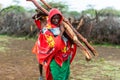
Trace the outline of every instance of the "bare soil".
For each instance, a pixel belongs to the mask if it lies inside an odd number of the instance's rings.
[[[15,38],[6,36],[5,37],[1,36],[3,37],[0,37],[0,80],[38,80],[39,75],[38,66],[36,58],[37,57],[33,54],[32,54],[31,50],[35,42],[35,40],[27,40],[22,38],[22,39]],[[83,54],[81,52],[79,48],[78,47],[77,53],[74,60],[71,65],[71,69],[70,80],[120,80],[120,48],[110,47],[102,47],[99,46],[95,47],[99,54],[99,56],[98,57],[94,57],[92,58],[94,59],[89,62],[86,61]]]

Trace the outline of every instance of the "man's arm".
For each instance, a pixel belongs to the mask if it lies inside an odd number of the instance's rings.
[[[60,36],[62,36],[65,30],[63,23],[62,25],[61,23],[60,28]]]

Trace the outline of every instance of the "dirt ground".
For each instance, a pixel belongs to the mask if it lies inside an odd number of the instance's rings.
[[[38,68],[37,60],[35,55],[31,53],[31,50],[35,42],[34,40],[27,40],[22,38],[22,39],[15,38],[4,36],[0,36],[0,80],[38,80],[39,73]],[[95,58],[93,56],[93,60],[89,62],[85,61],[83,54],[82,55],[79,48],[78,48],[76,57],[71,65],[71,69],[70,80],[120,80],[120,48],[110,47],[102,47],[98,46],[100,47],[95,47],[99,54],[99,57]]]

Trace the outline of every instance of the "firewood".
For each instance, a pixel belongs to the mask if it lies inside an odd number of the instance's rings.
[[[68,21],[66,18],[64,18],[63,23],[66,30],[65,30],[67,34],[68,34],[71,39],[73,39],[73,40],[81,49],[84,53],[87,59],[90,60],[92,56],[91,55],[88,50],[89,48],[91,52],[93,52],[94,55],[96,55],[96,51],[95,50],[87,41],[81,34],[76,31]],[[48,15],[48,11],[39,5],[36,0],[29,0],[33,2],[35,6]],[[83,41],[88,48],[88,49],[82,45],[82,44],[78,39],[78,37]],[[41,3],[42,1],[45,5],[49,5],[43,1],[45,0],[41,0]],[[50,6],[46,6],[49,7],[51,10],[51,7]],[[76,35],[77,35],[77,36],[76,37]]]
[[[98,56],[98,54],[96,50],[88,43],[87,39],[86,39],[74,28],[73,27],[65,17],[63,21],[69,25],[70,28],[71,26],[71,28],[75,33],[78,37],[79,38],[83,41],[87,48],[92,52],[94,56]],[[50,9],[51,9],[53,8],[44,1],[45,0],[40,0],[42,3]]]

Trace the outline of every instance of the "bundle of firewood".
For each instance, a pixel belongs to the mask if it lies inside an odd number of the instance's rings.
[[[77,46],[81,48],[82,52],[84,53],[87,60],[91,60],[92,56],[90,53],[93,53],[94,56],[98,56],[98,54],[96,50],[88,43],[87,39],[86,39],[74,28],[73,27],[65,17],[63,21],[64,22],[62,22],[64,26],[65,30],[65,33],[66,31],[67,35],[69,35],[69,37],[73,40],[76,45],[77,43]],[[44,8],[40,6],[40,4],[35,0],[26,0],[28,1],[32,1],[36,7],[46,14],[48,15],[49,12]],[[40,0],[42,3],[50,9],[51,9],[53,8],[44,1],[45,0]],[[81,41],[84,43],[84,44],[81,43]],[[85,46],[82,45],[84,45],[85,43]]]

